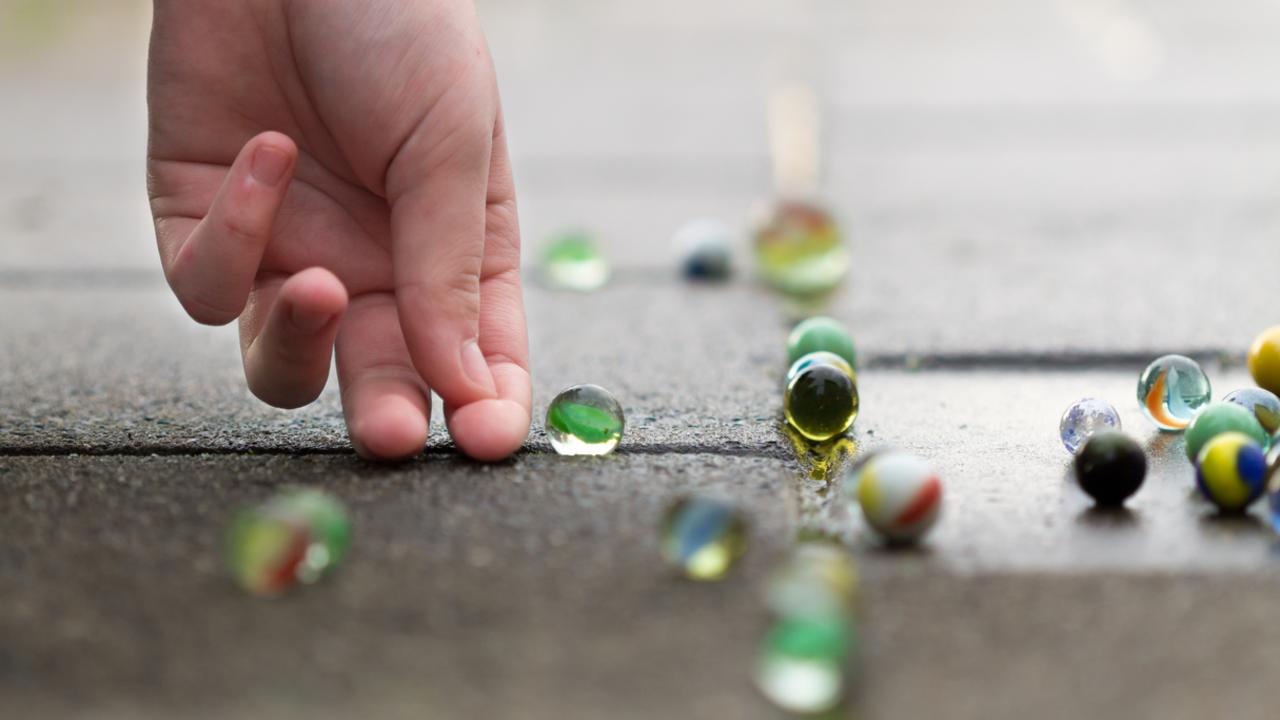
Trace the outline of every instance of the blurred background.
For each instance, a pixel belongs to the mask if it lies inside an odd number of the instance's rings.
[[[478,3],[496,61],[511,135],[527,254],[546,236],[566,226],[593,229],[617,267],[663,266],[668,260],[667,238],[687,218],[710,216],[738,225],[773,191],[766,103],[777,87],[799,83],[815,90],[821,111],[820,194],[843,219],[858,253],[847,311],[888,351],[983,351],[997,341],[1005,350],[1133,350],[1192,341],[1174,326],[1194,324],[1196,348],[1248,342],[1230,329],[1241,312],[1260,327],[1265,321],[1249,288],[1268,279],[1259,270],[1280,260],[1280,85],[1280,5],[1272,0],[1239,0],[1211,5],[1187,0],[979,0],[958,5],[924,0],[803,2],[485,0]],[[4,0],[0,3],[0,165],[0,267],[6,274],[111,270],[159,277],[143,190],[145,49],[150,3],[138,1]],[[1137,302],[1160,304],[1167,324],[1122,311]]]

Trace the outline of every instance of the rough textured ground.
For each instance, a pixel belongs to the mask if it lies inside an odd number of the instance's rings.
[[[622,449],[604,460],[552,456],[539,424],[513,460],[486,467],[458,458],[438,422],[423,458],[393,468],[360,462],[349,451],[335,391],[292,414],[262,407],[243,388],[233,330],[196,327],[183,316],[157,271],[142,183],[146,2],[0,2],[0,338],[0,717],[256,717],[775,718],[748,680],[765,619],[759,592],[796,536],[822,530],[847,542],[863,573],[856,691],[839,716],[984,718],[1271,717],[1268,678],[1280,671],[1278,547],[1261,513],[1224,520],[1195,496],[1180,438],[1157,435],[1136,411],[1133,383],[1146,359],[1175,350],[1202,358],[1219,395],[1249,383],[1239,361],[1253,333],[1280,320],[1273,287],[1280,254],[1279,6],[1268,2],[990,0],[961,8],[918,0],[841,2],[488,0],[479,4],[501,75],[529,259],[544,236],[568,225],[595,229],[618,271],[608,289],[586,296],[527,289],[537,418],[560,387],[589,380],[614,389],[629,413]],[[772,86],[808,82],[822,97],[823,193],[842,218],[857,252],[851,280],[827,310],[853,326],[863,358],[855,448],[899,446],[930,457],[947,481],[946,516],[922,549],[883,550],[848,511],[838,480],[829,488],[807,476],[780,424],[782,341],[795,312],[742,274],[726,287],[688,287],[673,277],[666,237],[682,221],[707,214],[739,225],[772,189],[764,108]],[[243,596],[222,574],[221,535],[236,509],[293,483],[326,487],[349,503],[358,529],[351,561],[327,581],[273,602]],[[1056,426],[1063,407],[1084,394],[1110,398],[1150,454],[1152,473],[1126,513],[1096,513],[1070,481]],[[702,586],[678,579],[657,558],[657,521],[670,499],[697,488],[732,498],[752,521],[751,550],[726,582]]]

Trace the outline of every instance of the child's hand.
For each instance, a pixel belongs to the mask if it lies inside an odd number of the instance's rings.
[[[334,340],[345,418],[355,447],[366,456],[400,458],[420,452],[427,435],[430,388],[444,399],[448,428],[461,450],[478,459],[501,459],[519,447],[529,428],[531,407],[526,334],[519,273],[519,237],[514,191],[493,69],[473,7],[459,0],[157,0],[150,55],[148,184],[162,262],[169,284],[190,315],[201,323],[224,324],[239,317],[247,384],[258,397],[279,407],[297,407],[314,401],[326,382]]]

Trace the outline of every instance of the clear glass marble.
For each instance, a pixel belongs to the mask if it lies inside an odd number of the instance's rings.
[[[686,497],[678,500],[668,509],[664,517],[662,528],[661,550],[665,559],[691,580],[712,581],[723,578],[738,558],[745,552],[747,536],[746,522],[740,513],[728,504],[707,497]]]
[[[1111,404],[1096,398],[1084,398],[1070,405],[1061,418],[1059,428],[1061,441],[1068,452],[1074,455],[1087,440],[1101,430],[1121,430],[1121,420],[1119,414]]]
[[[823,208],[807,202],[782,201],[757,220],[755,232],[755,252],[760,275],[768,284],[785,293],[796,295],[812,295],[830,292],[842,282],[849,269],[849,251],[832,216]]]
[[[1254,413],[1259,422],[1268,433],[1273,434],[1280,433],[1280,398],[1269,391],[1261,388],[1245,388],[1231,392],[1225,397],[1224,401],[1239,405]]]
[[[1211,387],[1209,379],[1198,363],[1190,358],[1179,355],[1167,355],[1154,360],[1141,374],[1137,387],[1137,397],[1143,412],[1158,429],[1167,432],[1181,432],[1187,428],[1199,410],[1211,401]]]
[[[584,384],[571,387],[559,393],[549,406],[546,414],[545,427],[551,445],[560,455],[604,455],[613,451],[621,440],[625,425],[624,413],[622,407],[610,392],[596,385]]]

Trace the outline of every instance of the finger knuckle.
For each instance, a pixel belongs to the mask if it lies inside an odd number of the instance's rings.
[[[256,246],[260,244],[262,238],[265,233],[255,222],[235,212],[227,214],[222,223],[222,231],[226,241],[234,245]]]
[[[182,307],[192,319],[199,323],[207,325],[224,325],[236,319],[244,311],[244,302],[237,304],[228,302],[224,299],[212,299],[214,294],[208,286],[208,277],[199,274],[199,269],[195,267],[189,251],[184,248],[178,252],[166,275],[170,287]]]
[[[496,202],[492,202],[487,205],[486,212],[486,243],[490,243],[494,246],[486,249],[492,251],[498,251],[506,253],[514,250],[518,256],[520,244],[520,234],[517,208],[514,199],[506,199]]]
[[[408,299],[412,305],[423,308],[427,313],[439,316],[473,317],[479,313],[479,295],[480,285],[478,272],[471,269],[454,272],[443,272],[439,268],[428,277],[420,282],[410,283],[402,289],[409,294]]]

